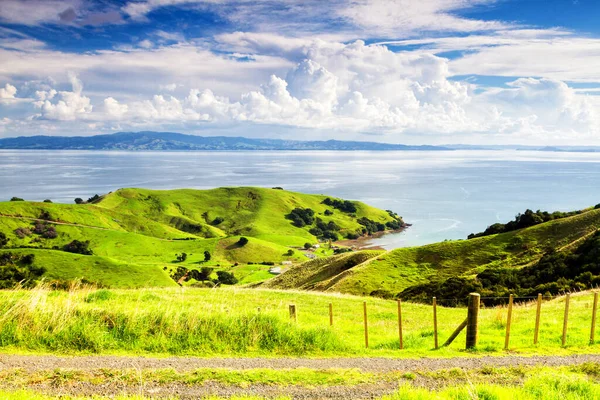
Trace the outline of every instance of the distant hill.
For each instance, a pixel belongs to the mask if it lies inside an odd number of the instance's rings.
[[[242,284],[263,280],[272,276],[268,271],[274,264],[303,262],[312,257],[321,257],[333,254],[333,250],[324,248],[305,250],[305,244],[315,245],[322,236],[347,237],[368,228],[366,222],[396,226],[403,221],[393,213],[372,207],[357,201],[344,201],[322,195],[303,194],[277,189],[246,187],[234,187],[208,190],[176,190],[120,189],[103,196],[93,197],[85,204],[62,204],[22,201],[0,202],[0,231],[9,241],[4,245],[0,234],[0,288],[3,264],[12,260],[6,253],[35,256],[35,267],[45,267],[47,279],[72,280],[80,277],[105,286],[119,287],[168,286],[176,283],[168,276],[180,268],[195,269],[210,267],[217,271],[233,272]],[[65,246],[75,240],[88,243],[93,254],[76,254],[65,251]],[[241,237],[247,238],[247,243],[240,244]],[[177,259],[183,253],[187,254],[184,260]],[[211,255],[206,262],[206,252]]]
[[[167,132],[147,132],[122,132],[109,135],[81,136],[68,137],[60,136],[37,136],[0,139],[0,149],[58,150],[117,150],[140,151],[194,151],[209,150],[213,151],[268,150],[372,150],[378,151],[395,150],[449,150],[439,146],[415,146],[369,142],[331,140],[327,141],[307,141],[268,139],[252,139],[241,137],[227,137],[221,136],[207,137]]]

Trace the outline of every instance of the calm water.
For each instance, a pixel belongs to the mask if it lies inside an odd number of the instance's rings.
[[[288,190],[324,194],[363,201],[380,208],[394,210],[413,226],[403,233],[384,237],[374,242],[387,248],[424,244],[449,239],[465,238],[469,233],[483,230],[487,226],[498,221],[507,221],[526,208],[563,211],[583,208],[600,203],[600,153],[565,153],[510,151],[390,152],[156,152],[133,153],[127,152],[47,151],[0,151],[0,201],[16,196],[31,200],[51,199],[56,202],[72,203],[75,196],[84,198],[126,187],[139,187],[157,189],[186,188],[211,188],[221,186],[281,186]]]

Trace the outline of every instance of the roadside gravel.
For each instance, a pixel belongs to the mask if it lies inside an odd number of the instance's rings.
[[[285,369],[306,368],[318,370],[337,369],[358,369],[364,372],[380,373],[393,372],[422,372],[452,369],[475,370],[488,366],[499,367],[522,366],[543,366],[552,367],[577,365],[590,362],[600,363],[600,355],[542,356],[517,356],[401,359],[385,358],[328,358],[318,359],[296,358],[195,358],[173,357],[166,358],[99,356],[45,356],[0,354],[0,371],[19,369],[29,372],[42,371],[52,371],[57,369],[87,371],[97,371],[101,369],[125,369],[148,370],[172,368],[180,372],[190,371],[202,368],[225,368],[234,370],[263,369]],[[307,400],[375,399],[392,394],[404,383],[431,389],[453,383],[449,381],[440,382],[434,378],[413,374],[409,378],[393,381],[383,379],[376,383],[326,386],[286,385],[260,383],[226,384],[214,381],[206,381],[200,384],[187,384],[180,382],[157,383],[153,382],[126,383],[110,379],[103,382],[78,381],[58,382],[50,380],[33,383],[24,388],[0,382],[0,388],[10,390],[28,389],[40,393],[61,396],[92,396],[141,395],[151,398],[201,399],[213,396],[227,398],[234,396],[255,396],[266,399],[284,396],[292,399]]]
[[[592,362],[600,363],[600,354],[583,354],[564,356],[491,356],[474,357],[402,359],[386,358],[207,358],[185,357],[152,358],[148,357],[98,356],[60,356],[14,355],[0,354],[0,370],[19,368],[28,371],[51,370],[58,368],[81,370],[134,368],[139,369],[160,369],[171,368],[180,372],[204,368],[225,368],[237,370],[255,369],[259,368],[278,369],[308,368],[313,369],[358,369],[366,372],[415,371],[431,371],[454,368],[477,369],[486,366],[502,367],[517,366],[566,366]]]

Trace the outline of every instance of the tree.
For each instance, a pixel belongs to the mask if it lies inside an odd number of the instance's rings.
[[[78,254],[89,255],[93,254],[91,249],[89,248],[90,242],[89,240],[85,241],[73,240],[73,241],[65,245],[63,248],[64,251]]]
[[[196,280],[202,281],[202,282],[210,280],[210,277],[213,271],[213,268],[209,267],[202,267],[200,271]]]
[[[243,247],[244,246],[248,243],[248,239],[245,237],[240,237],[240,238],[237,243],[238,243],[238,245]]]
[[[222,284],[229,285],[233,285],[237,283],[239,279],[235,278],[234,273],[230,273],[225,271],[217,271],[217,281]]]
[[[74,200],[76,204],[83,204],[84,202],[82,198],[75,198]]]
[[[183,262],[187,260],[187,253],[183,252],[179,255],[176,254],[177,259],[179,262]]]
[[[290,249],[286,252],[286,254],[284,255],[289,256],[293,256],[294,254],[294,250]]]
[[[307,243],[304,244],[304,249],[307,250],[311,248],[312,246],[311,244],[307,242]]]
[[[24,201],[24,199],[22,198],[17,197],[13,197],[9,200],[12,201]]]
[[[6,246],[8,244],[9,240],[4,233],[0,232],[0,248],[2,248]]]
[[[209,251],[204,251],[204,261],[207,262],[211,259],[211,255]]]
[[[49,199],[46,199],[42,201],[45,203],[51,203],[53,202]]]

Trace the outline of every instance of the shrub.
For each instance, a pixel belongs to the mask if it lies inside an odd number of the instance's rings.
[[[84,202],[82,198],[75,198],[74,201],[77,204],[83,204]]]
[[[220,224],[225,221],[223,217],[217,217],[211,222],[212,223],[210,224],[215,226]]]
[[[237,243],[238,245],[243,247],[244,246],[248,243],[248,239],[245,237],[240,237],[240,238]]]
[[[31,230],[25,227],[20,227],[14,230],[15,235],[21,239],[22,239],[31,235],[32,234]]]
[[[286,252],[286,254],[284,255],[289,256],[293,256],[294,254],[294,250],[290,249]]]
[[[46,199],[42,201],[45,203],[53,203],[50,199]]]
[[[304,249],[307,250],[311,248],[312,246],[311,244],[307,242],[307,243],[304,244]]]
[[[230,273],[225,271],[217,271],[217,279],[218,283],[226,285],[233,285],[237,283],[239,279],[235,278],[234,273]]]
[[[333,215],[334,214],[333,211],[329,210],[325,210],[324,215],[329,216]]]
[[[2,248],[6,246],[8,244],[9,240],[3,232],[0,232],[0,248]]]
[[[100,201],[102,197],[97,194],[93,195],[95,196],[90,197],[87,201],[87,203],[96,203]]]
[[[24,201],[24,199],[17,197],[13,197],[9,200],[12,201]]]
[[[73,240],[73,241],[67,244],[63,247],[63,250],[67,252],[86,255],[90,255],[94,253],[92,251],[89,247],[90,243],[90,241],[85,241]]]
[[[206,262],[210,260],[211,259],[211,255],[209,251],[204,251],[204,261]]]
[[[49,211],[45,210],[41,210],[40,214],[38,217],[38,219],[50,221],[53,220],[53,219]]]

